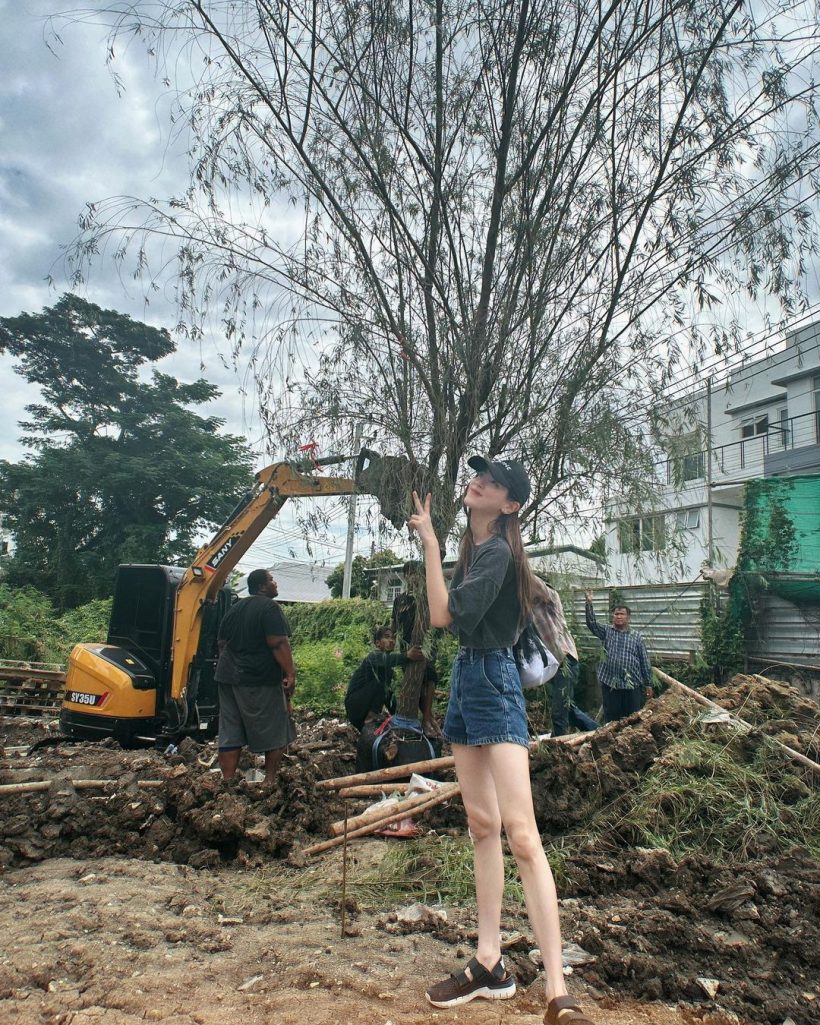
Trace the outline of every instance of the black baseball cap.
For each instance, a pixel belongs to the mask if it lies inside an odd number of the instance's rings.
[[[480,473],[488,471],[495,481],[507,488],[510,499],[524,505],[529,499],[531,490],[529,477],[522,463],[518,461],[504,459],[492,460],[487,457],[477,455],[470,457],[467,461],[468,465]]]

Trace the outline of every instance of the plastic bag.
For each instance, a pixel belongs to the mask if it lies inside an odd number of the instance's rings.
[[[553,654],[548,650],[534,624],[530,622],[523,630],[514,648],[514,654],[523,690],[531,689],[545,684],[555,676],[559,667],[559,663]]]

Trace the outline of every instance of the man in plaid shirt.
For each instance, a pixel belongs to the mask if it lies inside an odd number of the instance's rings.
[[[604,660],[598,665],[597,674],[601,687],[605,723],[621,719],[639,710],[652,695],[652,680],[649,656],[642,636],[638,633],[630,631],[630,609],[626,606],[620,605],[613,608],[611,625],[602,626],[596,621],[591,594],[588,590],[585,595],[585,609],[586,623],[590,631],[601,640],[605,654]]]

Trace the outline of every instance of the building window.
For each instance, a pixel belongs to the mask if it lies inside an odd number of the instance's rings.
[[[701,510],[698,508],[687,509],[679,510],[676,515],[676,527],[678,531],[689,530],[694,530],[700,528],[700,514]]]
[[[751,438],[757,435],[764,435],[768,432],[769,426],[769,418],[767,413],[766,415],[742,422],[741,427],[741,439]]]
[[[642,552],[657,552],[665,549],[665,518],[662,514],[643,517],[632,517],[618,521],[619,548],[622,553],[631,554],[638,554]]]
[[[813,382],[815,413],[815,422],[816,440],[819,445],[820,443],[820,375],[814,377]]]
[[[755,450],[751,449],[747,452],[747,446],[756,436],[767,436],[769,429],[769,419],[768,414],[741,422],[741,436],[742,442],[740,448],[740,462],[741,468],[745,468],[747,455],[751,454]],[[762,455],[764,448],[760,448],[760,454]],[[766,444],[765,440],[762,445]]]
[[[403,592],[403,582],[398,578],[394,577],[388,581],[385,593],[385,601],[392,603],[398,595]]]
[[[669,447],[672,453],[671,457],[667,460],[667,483],[678,485],[705,477],[705,452],[700,449],[700,442],[698,434],[694,432],[681,437],[670,439]]]

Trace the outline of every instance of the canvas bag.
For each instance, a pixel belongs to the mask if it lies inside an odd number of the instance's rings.
[[[532,619],[523,630],[514,647],[513,651],[523,690],[531,689],[545,684],[555,676],[559,667],[558,661],[545,645]]]

